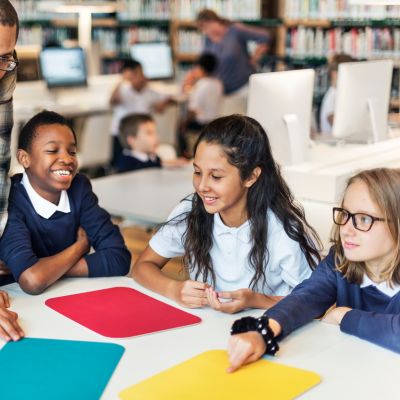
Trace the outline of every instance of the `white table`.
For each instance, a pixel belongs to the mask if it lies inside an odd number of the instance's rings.
[[[233,321],[244,314],[260,315],[259,309],[232,315],[220,313],[208,308],[188,311],[202,318],[203,322],[197,325],[128,339],[111,339],[103,337],[79,325],[57,313],[44,305],[45,300],[52,297],[118,286],[135,288],[158,299],[181,308],[172,302],[141,287],[130,278],[122,277],[112,278],[71,278],[60,281],[51,287],[42,295],[32,296],[24,294],[16,283],[2,288],[8,292],[11,298],[12,309],[19,313],[21,324],[28,337],[107,342],[116,343],[125,347],[125,352],[120,362],[102,396],[103,400],[117,399],[118,393],[127,387],[207,350],[225,348],[229,337],[229,329]],[[300,398],[306,399],[395,399],[399,398],[397,381],[400,364],[400,355],[340,332],[339,327],[317,322],[313,322],[307,326],[299,330],[281,342],[281,349],[274,361],[289,365],[314,371],[322,376],[322,382]]]
[[[193,166],[188,166],[180,169],[155,168],[147,169],[94,179],[92,181],[93,190],[98,197],[100,206],[106,209],[110,214],[119,216],[137,223],[148,225],[155,225],[166,221],[169,214],[178,203],[185,197],[194,191],[192,183]]]

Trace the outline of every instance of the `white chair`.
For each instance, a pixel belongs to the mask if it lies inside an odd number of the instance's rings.
[[[79,168],[92,168],[96,167],[107,166],[111,160],[112,142],[112,138],[110,134],[110,126],[112,113],[110,112],[89,115],[84,119],[82,130],[78,137],[78,158]]]
[[[152,114],[157,127],[158,134],[160,138],[160,142],[169,144],[175,147],[176,143],[177,131],[179,114],[177,105],[169,105],[163,113],[156,113]]]

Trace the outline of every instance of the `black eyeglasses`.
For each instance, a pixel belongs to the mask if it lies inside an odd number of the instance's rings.
[[[361,231],[366,232],[370,230],[375,222],[376,221],[385,221],[385,219],[372,216],[368,214],[362,213],[352,213],[342,208],[335,207],[333,210],[333,220],[335,224],[340,225],[345,225],[351,217],[354,228]]]
[[[9,72],[14,70],[18,65],[19,63],[19,61],[13,58],[7,57],[0,57],[0,70]]]

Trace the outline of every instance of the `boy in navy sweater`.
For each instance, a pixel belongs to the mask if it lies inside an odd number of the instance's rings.
[[[188,160],[181,158],[170,160],[161,160],[156,152],[159,145],[159,139],[155,122],[150,114],[131,114],[126,116],[121,120],[120,127],[120,141],[123,147],[123,151],[118,158],[116,164],[117,172],[124,172],[137,170],[147,168],[161,168],[162,166],[177,167],[183,166],[187,164]]]
[[[249,317],[236,321],[232,327],[232,336],[228,347],[228,351],[231,365],[228,371],[234,371],[242,365],[256,360],[264,354],[273,354],[279,349],[276,342],[313,319],[321,316],[328,310],[322,320],[328,323],[339,325],[342,331],[400,353],[400,252],[399,248],[400,232],[400,169],[376,169],[361,172],[349,180],[341,207],[333,208],[333,220],[336,225],[333,232],[334,245],[329,254],[319,265],[310,277],[295,288],[292,293],[271,308],[259,319]]]
[[[8,208],[9,218],[6,228],[0,243],[0,257],[10,269],[24,291],[31,294],[38,294],[63,276],[85,276],[94,277],[124,275],[129,271],[131,257],[118,228],[112,224],[109,214],[99,207],[97,198],[92,191],[89,180],[84,176],[77,173],[76,142],[75,133],[63,117],[53,112],[43,111],[27,122],[20,133],[17,157],[26,172],[13,176]],[[95,251],[89,254],[91,246]]]

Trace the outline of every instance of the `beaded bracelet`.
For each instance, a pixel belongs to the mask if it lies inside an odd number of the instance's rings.
[[[279,346],[277,342],[274,337],[274,333],[269,326],[269,321],[268,316],[264,315],[258,318],[250,317],[244,317],[234,322],[231,328],[231,335],[252,331],[256,331],[261,334],[266,346],[265,354],[274,355],[279,350]]]

